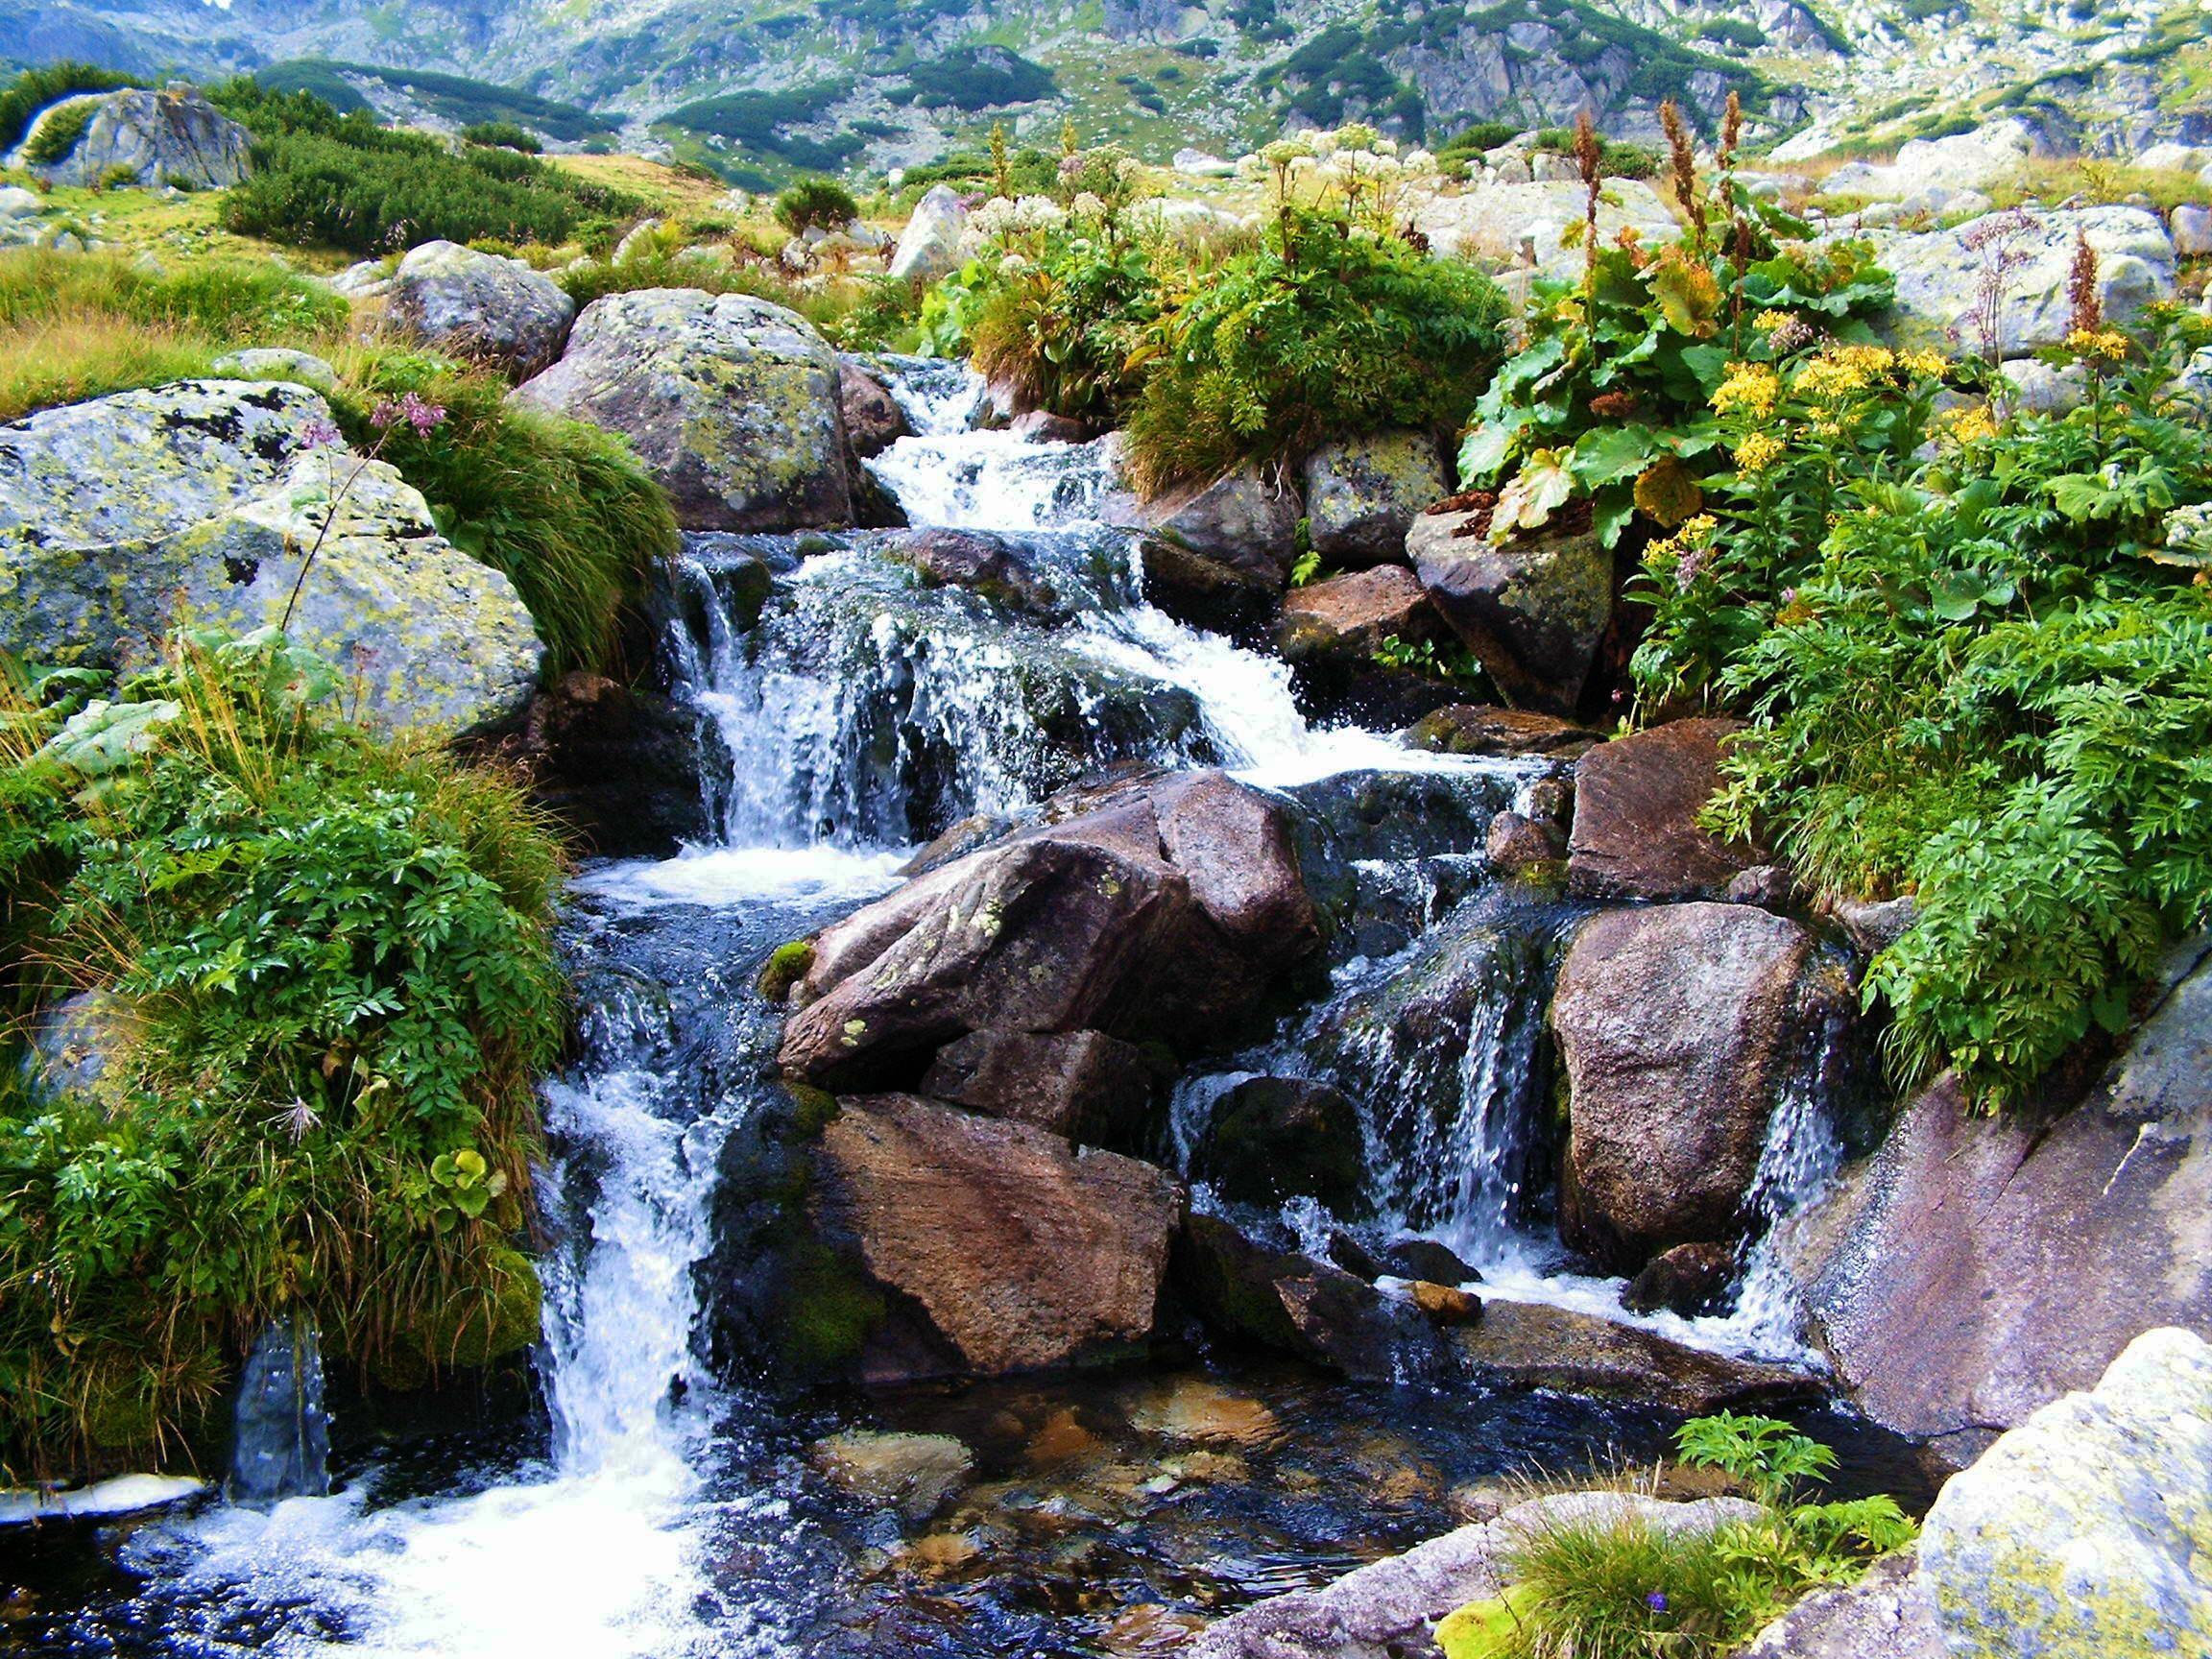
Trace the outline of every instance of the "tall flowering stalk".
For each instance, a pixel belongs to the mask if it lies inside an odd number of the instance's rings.
[[[368,450],[357,456],[351,469],[334,489],[323,524],[301,563],[279,625],[279,632],[289,631],[306,578],[333,529],[349,496],[369,466],[379,458],[393,433],[404,428],[423,437],[445,421],[445,407],[426,402],[411,390],[397,400],[382,400],[373,410],[369,420],[379,435]],[[309,451],[327,451],[343,444],[343,433],[331,421],[319,418],[309,421],[300,433],[303,445]],[[325,456],[325,465],[335,470],[331,457]]]

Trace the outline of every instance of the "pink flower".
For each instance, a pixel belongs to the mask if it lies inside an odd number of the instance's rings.
[[[372,426],[383,430],[403,420],[419,435],[425,435],[445,421],[446,414],[445,406],[427,403],[412,389],[396,402],[390,400],[380,401],[370,414]]]
[[[334,445],[343,442],[343,433],[331,421],[318,417],[310,419],[300,431],[300,438],[303,446],[311,450]]]

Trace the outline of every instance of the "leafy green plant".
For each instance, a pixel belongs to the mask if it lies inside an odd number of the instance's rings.
[[[267,630],[240,639],[185,632],[158,669],[97,688],[84,672],[17,674],[0,709],[0,866],[11,900],[0,924],[0,977],[23,1017],[80,992],[103,1068],[88,1092],[28,1082],[16,1025],[0,1085],[0,1464],[11,1479],[153,1457],[186,1457],[230,1366],[270,1316],[301,1306],[314,1310],[336,1351],[365,1365],[421,1369],[528,1340],[536,1280],[510,1242],[522,1226],[538,1121],[533,1081],[553,1056],[565,1022],[549,928],[563,863],[516,781],[349,726],[334,710],[346,688],[329,666]]]
[[[1763,1505],[1777,1506],[1789,1501],[1799,1482],[1820,1478],[1838,1462],[1834,1452],[1779,1419],[1723,1411],[1686,1422],[1675,1433],[1680,1459],[1689,1466],[1716,1469],[1744,1485]]]
[[[813,228],[829,231],[841,229],[859,216],[859,206],[850,191],[832,179],[810,177],[795,183],[777,196],[773,208],[777,222],[796,235]]]
[[[541,154],[543,142],[534,133],[512,121],[483,121],[469,124],[462,128],[459,135],[465,144],[486,147],[503,148],[532,155]]]

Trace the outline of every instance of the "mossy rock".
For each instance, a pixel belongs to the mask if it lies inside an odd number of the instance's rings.
[[[1447,1659],[1492,1659],[1511,1651],[1532,1595],[1526,1586],[1514,1586],[1502,1595],[1467,1604],[1447,1617],[1435,1628],[1434,1639]]]
[[[769,1001],[780,1003],[787,1001],[791,991],[811,969],[815,953],[811,940],[797,940],[778,947],[761,969],[756,984],[758,994]]]

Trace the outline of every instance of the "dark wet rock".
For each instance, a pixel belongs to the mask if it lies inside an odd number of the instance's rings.
[[[329,1432],[325,1407],[324,1370],[317,1329],[304,1314],[271,1320],[256,1342],[241,1374],[233,1412],[233,1439],[225,1494],[234,1503],[265,1508],[289,1498],[325,1496],[329,1491]]]
[[[1190,1178],[1209,1184],[1224,1200],[1272,1206],[1295,1197],[1313,1197],[1337,1215],[1355,1216],[1364,1206],[1363,1135],[1356,1107],[1342,1093],[1328,1084],[1298,1078],[1258,1077],[1235,1085],[1216,1100],[1210,1121],[1190,1156]]]
[[[860,459],[870,459],[883,452],[898,439],[909,435],[911,429],[905,416],[878,375],[862,360],[840,354],[837,367],[837,397],[846,434],[854,454]]]
[[[1276,640],[1283,657],[1293,663],[1320,659],[1365,666],[1389,637],[1412,644],[1439,637],[1442,625],[1416,578],[1401,565],[1381,565],[1374,568],[1330,578],[1289,591],[1284,598]]]
[[[1407,1304],[1385,1296],[1362,1280],[1335,1266],[1258,1243],[1219,1217],[1193,1213],[1186,1216],[1176,1242],[1173,1272],[1176,1286],[1208,1325],[1218,1332],[1306,1358],[1358,1381],[1395,1381],[1431,1366],[1435,1357],[1434,1338],[1426,1321]]]
[[[1728,881],[1724,896],[1729,902],[1750,904],[1780,913],[1786,913],[1796,906],[1801,898],[1792,876],[1786,866],[1763,863],[1743,871]]]
[[[1280,592],[1287,584],[1296,550],[1296,529],[1303,508],[1292,486],[1264,479],[1255,466],[1246,465],[1207,485],[1175,492],[1146,502],[1124,494],[1108,504],[1109,520],[1145,533],[1150,539]]]
[[[1811,1077],[1828,1032],[1854,1006],[1849,981],[1809,930],[1786,919],[1742,904],[1688,903],[1599,913],[1577,928],[1560,970],[1551,1012],[1569,1085],[1569,1142],[1561,1195],[1561,1234],[1615,1271],[1631,1271],[1673,1244],[1732,1239],[1773,1116],[1787,1086]]]
[[[1431,1240],[1408,1238],[1394,1241],[1382,1249],[1382,1258],[1390,1272],[1399,1277],[1455,1286],[1479,1282],[1481,1275],[1447,1246]]]
[[[1431,511],[1416,518],[1407,538],[1407,555],[1436,609],[1515,703],[1560,714],[1573,711],[1612,613],[1612,555],[1589,528],[1542,534],[1494,545],[1485,535],[1461,535],[1480,522],[1479,514]]]
[[[1623,1305],[1634,1312],[1672,1311],[1686,1318],[1718,1312],[1724,1305],[1738,1270],[1738,1253],[1730,1246],[1713,1243],[1691,1243],[1676,1246],[1661,1253],[1641,1269],[1623,1295]]]
[[[1008,1375],[1134,1355],[1151,1335],[1182,1195],[1170,1177],[1147,1164],[1101,1150],[1075,1151],[1065,1139],[1024,1123],[975,1115],[906,1095],[849,1098],[820,1135],[809,1205],[820,1235],[885,1294],[891,1311],[862,1348],[861,1372],[877,1382],[935,1375]]]
[[[903,542],[901,550],[929,586],[957,586],[975,591],[998,607],[1017,613],[1050,620],[1062,614],[1061,603],[1051,587],[1037,575],[1019,546],[1009,539],[987,532],[963,529],[932,528],[916,532]]]
[[[1316,918],[1281,807],[1214,771],[1127,785],[1078,815],[1019,831],[1008,840],[938,867],[821,934],[801,997],[805,1005],[787,1024],[781,1057],[787,1075],[831,1088],[918,1076],[928,1052],[984,1027],[1040,1033],[1093,1028],[1128,1040],[1196,1040],[1209,1036],[1317,941]]]
[[[576,671],[534,697],[515,750],[529,771],[534,794],[580,835],[592,852],[611,856],[669,857],[683,842],[704,840],[710,831],[702,801],[702,743],[708,740],[696,712],[655,693],[626,686],[604,677]]]
[[[1559,864],[1565,853],[1565,840],[1555,827],[1534,821],[1518,812],[1506,811],[1492,820],[1485,840],[1485,853],[1490,863],[1503,874],[1530,873]]]
[[[1309,455],[1302,469],[1312,550],[1333,562],[1366,565],[1404,559],[1407,533],[1422,510],[1447,493],[1448,482],[1438,445],[1430,433],[1399,429],[1323,443]]]
[[[1149,1078],[1141,1049],[1094,1030],[1044,1033],[988,1028],[970,1033],[938,1052],[922,1083],[922,1093],[990,1116],[1012,1118],[1092,1142],[1123,1137],[1142,1114],[1149,1093]]]
[[[2168,993],[2080,1103],[2046,1100],[1997,1118],[1973,1116],[1948,1077],[1907,1105],[1877,1155],[1849,1170],[1831,1196],[1785,1227],[1783,1252],[1825,1349],[1857,1406],[1877,1422],[1910,1435],[1935,1437],[1955,1462],[2064,1392],[2088,1388],[2131,1337],[2154,1326],[2212,1331],[2212,971],[2201,941],[2176,957]]]
[[[846,440],[840,409],[838,356],[799,314],[750,296],[674,289],[649,289],[607,296],[584,308],[560,361],[515,391],[516,401],[596,423],[622,435],[671,496],[680,524],[699,530],[777,531],[850,524],[854,517]]]
[[[1017,416],[1008,426],[1012,434],[1025,442],[1043,443],[1081,444],[1091,441],[1097,434],[1087,421],[1038,409]]]
[[[1545,755],[1572,760],[1603,740],[1601,733],[1554,715],[1483,705],[1455,704],[1428,714],[1406,734],[1407,746],[1429,752],[1468,756],[1499,756]]]
[[[1586,753],[1577,763],[1575,809],[1570,851],[1570,891],[1580,897],[1610,899],[1674,899],[1719,896],[1740,872],[1764,861],[1756,847],[1719,841],[1698,826],[1697,818],[1718,788],[1720,742],[1741,727],[1737,721],[1699,719],[1674,722],[1605,743]]]
[[[1761,1401],[1817,1396],[1818,1379],[1787,1367],[1732,1358],[1672,1341],[1638,1327],[1542,1305],[1508,1302],[1487,1299],[1481,1324],[1453,1333],[1456,1354],[1479,1379],[1503,1385],[1637,1401],[1694,1415]]]
[[[1263,628],[1274,614],[1284,584],[1266,574],[1244,570],[1162,540],[1148,539],[1140,546],[1145,599],[1180,621],[1209,631],[1245,637]]]

